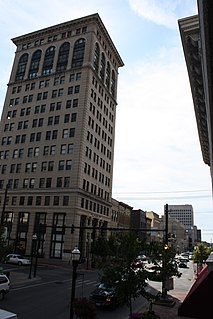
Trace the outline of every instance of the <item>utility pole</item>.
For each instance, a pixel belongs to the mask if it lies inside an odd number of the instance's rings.
[[[167,281],[167,276],[165,272],[166,262],[165,257],[166,257],[165,255],[167,251],[168,247],[168,204],[166,204],[165,207],[164,216],[165,214],[165,228],[164,243],[163,247],[164,251],[163,256],[163,262],[162,266],[163,270],[162,287],[162,297],[165,298],[167,294],[167,289],[166,285]]]
[[[165,240],[164,244],[168,246],[168,204],[166,204],[165,207]]]
[[[1,221],[1,225],[3,225],[4,221],[5,210],[7,198],[7,194],[9,186],[7,183],[4,194],[3,209],[2,207]]]

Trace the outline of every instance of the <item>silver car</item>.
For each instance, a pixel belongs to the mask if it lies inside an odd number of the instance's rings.
[[[8,263],[20,265],[30,265],[30,260],[23,256],[19,254],[10,254],[6,256],[6,263]]]
[[[3,300],[5,295],[9,292],[10,285],[10,281],[6,275],[2,274],[0,274],[0,300]]]

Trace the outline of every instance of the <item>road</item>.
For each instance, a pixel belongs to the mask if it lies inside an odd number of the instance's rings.
[[[58,267],[38,267],[37,276],[42,279],[33,283],[33,280],[30,284],[18,287],[12,287],[10,292],[0,304],[0,308],[16,313],[17,313],[19,319],[62,319],[69,319],[70,317],[71,276],[71,269],[66,269]],[[88,297],[91,291],[94,289],[98,282],[98,272],[94,270],[84,271],[79,269],[76,287],[76,297]],[[128,318],[129,309],[126,306],[122,306],[112,311],[104,309],[98,309],[98,318],[103,319],[108,319],[113,317],[113,319]],[[181,269],[182,275],[180,279],[175,279],[175,289],[183,289],[188,290],[189,282],[186,286],[187,279],[189,281],[192,274],[192,264],[190,264],[190,269]],[[141,297],[133,302],[133,308],[135,312],[147,301]],[[28,273],[28,268],[12,266],[13,271]],[[155,282],[149,282],[153,287],[161,290],[161,283]]]

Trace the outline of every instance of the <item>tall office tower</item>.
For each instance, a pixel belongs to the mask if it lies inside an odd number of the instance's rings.
[[[193,209],[192,205],[184,204],[186,205],[168,205],[168,213],[170,217],[175,218],[181,222],[184,226],[186,230],[190,230],[193,229],[194,225],[194,216]]]
[[[83,255],[87,254],[91,242],[101,232],[103,236],[107,235],[105,228],[109,227],[111,222],[111,203],[116,107],[118,68],[123,66],[123,62],[98,14],[94,14],[63,23],[11,39],[17,47],[2,114],[0,130],[1,143],[0,156],[1,160],[0,165],[1,174],[0,181],[1,211],[2,210],[1,220],[7,231],[7,243],[12,245],[14,251],[30,254],[33,238],[37,239],[37,247],[41,256],[48,258],[65,258],[64,253],[69,252],[77,245]]]

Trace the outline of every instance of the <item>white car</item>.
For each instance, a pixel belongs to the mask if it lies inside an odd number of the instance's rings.
[[[7,294],[9,291],[10,285],[10,281],[6,275],[2,274],[0,276],[0,300],[3,300],[6,293]]]
[[[30,265],[31,261],[30,263],[30,260],[19,254],[10,254],[6,256],[6,263],[8,263],[20,265]]]

